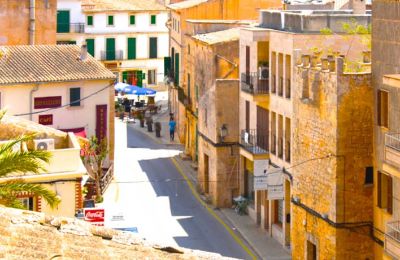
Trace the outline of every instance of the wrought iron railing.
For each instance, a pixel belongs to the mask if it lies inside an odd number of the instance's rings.
[[[101,51],[100,54],[100,59],[103,61],[123,60],[123,51],[121,50],[117,50],[113,51]]]
[[[389,147],[395,150],[400,151],[400,133],[386,133],[385,136],[385,146]]]
[[[268,94],[269,92],[269,77],[267,73],[266,74],[262,76],[259,73],[255,72],[253,73],[242,73],[241,76],[241,90],[248,93],[253,94]]]
[[[114,168],[112,163],[111,165],[106,172],[102,177],[100,181],[100,186],[101,194],[105,194],[104,193],[111,182],[113,178],[114,174]]]
[[[387,223],[387,224],[385,236],[385,251],[390,255],[397,259],[400,257],[400,221],[395,221]]]
[[[245,130],[241,130],[241,132],[240,145],[248,151],[252,153],[253,154],[264,154],[268,152],[268,136],[267,132],[261,134],[255,129],[251,129],[247,131]]]
[[[69,23],[63,24],[65,23],[58,23],[57,26],[57,33],[84,33],[85,31],[85,24],[83,23]]]

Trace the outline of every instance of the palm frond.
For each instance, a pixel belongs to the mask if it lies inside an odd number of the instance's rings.
[[[8,111],[4,109],[3,109],[1,110],[0,111],[0,122],[6,113]]]
[[[5,144],[1,145],[0,146],[0,155],[3,153],[12,149],[14,145],[19,143],[20,145],[22,142],[26,142],[31,140],[37,135],[33,134],[30,134],[32,135],[24,135],[17,137],[12,140],[11,140]]]
[[[61,201],[53,191],[51,191],[39,184],[26,183],[21,180],[14,180],[16,181],[11,181],[3,183],[0,184],[0,194],[8,194],[10,195],[8,197],[12,200],[13,197],[16,197],[18,193],[23,192],[29,192],[31,193],[35,196],[39,196],[43,198],[49,205],[52,208],[56,207]],[[4,197],[6,196],[1,196]]]

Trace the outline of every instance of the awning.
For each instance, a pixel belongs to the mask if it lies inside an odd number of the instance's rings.
[[[79,136],[85,138],[87,137],[86,132],[84,127],[82,127],[80,128],[63,129],[58,129],[65,132],[72,132],[77,136]]]

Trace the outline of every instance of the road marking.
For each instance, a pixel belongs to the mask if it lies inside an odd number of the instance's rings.
[[[170,158],[172,162],[175,166],[180,174],[185,180],[195,198],[200,202],[217,221],[224,227],[233,238],[246,252],[253,259],[258,259],[255,255],[243,242],[232,230],[205,202],[201,199],[199,194],[194,187],[193,183],[191,181],[186,175],[181,168],[177,162],[175,158]]]

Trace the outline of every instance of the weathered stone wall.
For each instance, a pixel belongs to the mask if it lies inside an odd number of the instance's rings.
[[[29,32],[30,10],[29,8],[30,0],[0,0],[0,18],[2,22],[0,24],[0,45],[24,45],[29,44]],[[57,0],[50,0],[46,1],[42,0],[36,0],[35,19],[35,44],[56,44],[56,26],[57,4]],[[48,9],[46,6],[46,2],[48,2]]]
[[[369,233],[369,225],[350,229],[334,223],[355,223],[372,221],[372,187],[364,185],[365,179],[365,168],[372,165],[372,139],[371,130],[372,124],[373,92],[370,73],[363,73],[343,74],[343,68],[342,59],[337,59],[338,64],[335,72],[325,68],[321,69],[320,65],[311,64],[311,68],[299,66],[294,69],[293,126],[293,144],[292,151],[293,161],[292,165],[298,165],[291,170],[294,176],[292,196],[299,199],[297,203],[292,203],[292,232],[293,258],[298,259],[305,258],[307,239],[317,245],[317,252],[319,259],[373,259],[373,242]]]

